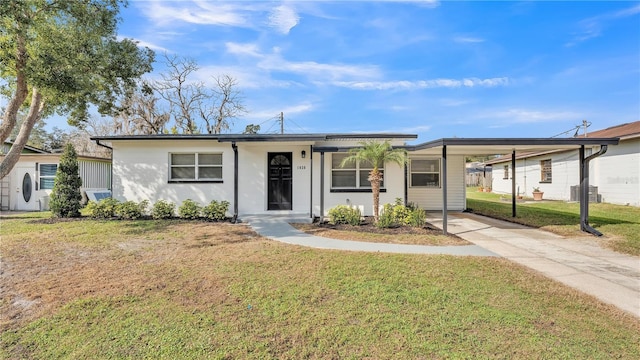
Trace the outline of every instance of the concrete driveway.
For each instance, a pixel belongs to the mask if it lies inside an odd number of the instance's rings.
[[[600,247],[592,237],[579,240],[569,239],[544,231],[468,213],[449,213],[448,231],[464,239],[501,256],[540,272],[546,276],[600,299],[640,318],[640,258],[622,254]],[[442,218],[430,213],[427,221],[437,226],[442,226]]]

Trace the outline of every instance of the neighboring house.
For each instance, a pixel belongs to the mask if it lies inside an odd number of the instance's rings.
[[[575,149],[584,145],[618,144],[616,139],[442,139],[409,146],[405,141],[417,139],[415,134],[323,134],[189,135],[162,134],[131,136],[103,136],[91,138],[99,144],[113,149],[113,197],[121,201],[128,200],[136,201],[149,200],[152,204],[162,199],[179,205],[188,198],[204,205],[213,200],[230,202],[232,217],[254,214],[282,214],[311,217],[326,216],[329,209],[337,205],[344,204],[359,207],[365,216],[373,213],[370,183],[366,180],[371,169],[362,164],[342,168],[338,165],[350,149],[356,148],[365,140],[390,141],[393,146],[407,150],[410,161],[405,168],[392,163],[384,166],[384,181],[380,198],[380,204],[393,203],[397,198],[417,205],[427,210],[441,210],[446,221],[446,210],[462,211],[466,208],[465,155],[485,155],[515,149],[519,151],[535,149]]]
[[[640,206],[640,120],[589,133],[586,137],[580,135],[580,138],[620,138],[619,145],[609,147],[605,153],[591,161],[589,168],[590,202],[599,201],[616,204]],[[575,149],[569,150],[552,150],[521,153],[516,156],[516,191],[519,195],[530,196],[534,187],[538,187],[544,194],[545,199],[572,201],[579,201],[579,192],[578,188],[580,179],[579,150]],[[485,162],[493,167],[493,191],[499,193],[511,193],[512,180],[511,155]],[[585,157],[599,150],[599,146],[585,148]]]
[[[0,210],[36,211],[48,209],[48,198],[53,187],[55,176],[60,159],[61,153],[52,153],[26,145],[19,160],[9,174],[0,181]],[[111,189],[111,160],[107,159],[82,156],[78,156],[79,171],[83,184],[81,191],[93,189]],[[6,142],[0,152],[0,161],[9,149],[12,143]]]

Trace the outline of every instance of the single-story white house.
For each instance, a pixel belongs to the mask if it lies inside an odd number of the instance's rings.
[[[553,139],[474,139],[448,138],[412,145],[406,141],[418,139],[415,134],[199,134],[195,135],[171,134],[93,137],[97,144],[113,150],[112,196],[120,201],[165,200],[179,205],[188,198],[204,205],[213,200],[230,202],[234,220],[245,215],[270,214],[318,217],[326,216],[329,209],[337,205],[344,204],[359,207],[364,215],[373,214],[371,188],[367,180],[369,169],[364,163],[345,168],[338,166],[348,150],[358,147],[360,142],[369,140],[390,141],[393,147],[406,149],[410,161],[407,165],[385,164],[380,200],[381,204],[394,202],[398,198],[415,204],[425,209],[442,211],[446,230],[446,212],[466,210],[465,155],[494,154],[512,150],[526,152],[554,149],[574,149],[586,146],[605,146],[618,144],[617,138]]]
[[[619,144],[608,149],[605,153],[591,161],[589,167],[590,201],[636,206],[640,206],[640,121],[615,126],[587,134],[586,138],[616,137],[620,139]],[[516,192],[520,195],[530,196],[534,187],[544,192],[544,199],[579,201],[580,169],[580,158],[579,149],[565,150],[567,149],[521,153],[516,156],[515,169]],[[485,163],[493,167],[492,191],[499,193],[511,193],[512,179],[511,156],[504,156]],[[599,150],[599,146],[585,148],[585,155],[589,156]]]
[[[9,174],[4,178],[0,180],[0,210],[25,211],[35,211],[48,210],[48,198],[53,188],[55,176],[60,159],[61,153],[51,153],[44,150],[29,146],[25,146],[19,160]],[[111,159],[82,156],[78,156],[79,171],[83,184],[80,191],[85,191],[93,189],[111,189]],[[0,150],[0,161],[10,148],[11,143],[7,142]]]

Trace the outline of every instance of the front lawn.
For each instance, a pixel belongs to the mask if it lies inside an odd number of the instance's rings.
[[[47,214],[30,214],[0,219],[1,253],[0,292],[0,358],[48,359],[53,358],[164,358],[169,359],[234,358],[373,358],[623,358],[640,359],[640,320],[504,259],[489,258],[345,252],[302,248],[264,239],[244,225],[181,221],[97,221],[89,220],[53,221],[42,218]]]
[[[477,192],[475,188],[467,188],[467,206],[472,212],[543,229],[566,236],[583,236],[587,234],[580,231],[580,211],[578,203],[569,203],[561,201],[517,202],[516,218],[512,218],[511,199],[510,195],[503,195],[491,193]],[[603,233],[606,245],[617,251],[633,255],[640,255],[640,208],[636,207],[599,203],[591,203],[589,207],[589,224]]]

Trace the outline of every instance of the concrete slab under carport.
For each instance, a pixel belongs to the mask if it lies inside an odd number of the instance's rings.
[[[441,167],[441,187],[443,196],[442,217],[442,230],[445,235],[448,231],[447,213],[450,209],[447,206],[447,155],[494,155],[502,153],[511,152],[512,202],[512,216],[516,217],[516,192],[515,173],[517,152],[524,153],[566,149],[578,149],[580,153],[580,221],[581,230],[600,236],[603,235],[589,225],[588,219],[589,205],[588,197],[589,177],[589,161],[605,153],[609,145],[618,145],[620,138],[579,138],[444,138],[415,145],[402,146],[406,151],[416,154],[433,155],[440,155],[442,160]],[[585,146],[599,146],[601,150],[585,157]]]
[[[503,257],[537,271],[550,278],[595,297],[604,302],[615,306],[635,316],[640,318],[640,258],[615,252],[598,246],[593,239],[574,240],[544,231],[469,213],[449,213],[449,232]],[[442,218],[439,214],[429,213],[428,221],[436,226],[442,226]]]

